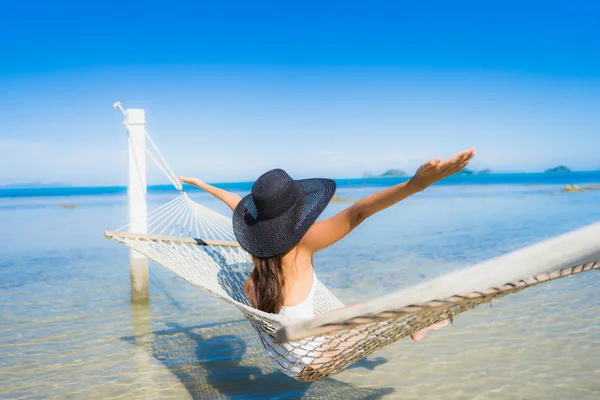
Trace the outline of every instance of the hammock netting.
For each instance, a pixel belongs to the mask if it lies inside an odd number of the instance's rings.
[[[134,226],[128,225],[116,231],[106,232],[106,236],[131,248],[168,269],[190,283],[235,306],[244,314],[256,331],[269,356],[283,373],[299,381],[316,381],[336,373],[372,353],[420,330],[478,306],[538,284],[600,268],[600,223],[588,226],[485,262],[444,275],[416,286],[358,304],[346,307],[318,280],[315,301],[316,317],[310,320],[292,323],[278,315],[266,313],[251,307],[244,294],[243,285],[253,266],[250,256],[236,243],[232,228],[231,219],[201,205],[182,192],[180,196],[148,214],[146,223]]]

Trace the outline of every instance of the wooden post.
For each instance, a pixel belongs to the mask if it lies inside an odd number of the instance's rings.
[[[146,195],[147,191],[146,174],[146,148],[145,111],[141,109],[128,109],[124,111],[125,117],[125,125],[128,131],[129,151],[129,173],[128,192],[129,206],[130,232],[145,234],[147,230],[147,210]],[[130,258],[131,302],[140,303],[148,302],[148,258],[132,249],[130,249]],[[118,103],[118,107],[123,111]]]

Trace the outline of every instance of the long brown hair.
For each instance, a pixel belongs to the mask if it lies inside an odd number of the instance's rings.
[[[255,267],[245,282],[244,287],[244,291],[252,307],[256,308],[264,312],[277,314],[280,311],[285,299],[284,293],[285,281],[282,264],[283,254],[275,256],[264,258],[253,256],[253,259]]]

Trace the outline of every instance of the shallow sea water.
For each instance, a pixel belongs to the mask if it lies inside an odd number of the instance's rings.
[[[18,198],[0,198],[0,338],[0,399],[250,399],[267,398],[368,399],[600,399],[600,274],[593,272],[544,284],[457,316],[452,327],[430,333],[417,345],[406,339],[385,348],[343,372],[313,384],[298,383],[278,372],[267,358],[254,331],[235,308],[202,292],[156,264],[151,263],[149,306],[132,306],[129,300],[128,248],[102,237],[104,230],[114,230],[128,221],[125,196],[99,196]],[[600,192],[558,193],[560,186],[546,185],[437,186],[371,218],[341,242],[314,257],[319,278],[346,304],[368,299],[600,220]],[[347,198],[358,198],[375,189],[340,189],[339,194]],[[194,193],[195,199],[226,214],[224,207],[205,195]],[[150,197],[151,204],[157,206],[172,198],[166,193]],[[324,213],[325,218],[348,205],[333,202]],[[75,204],[77,208],[63,209],[60,204]]]

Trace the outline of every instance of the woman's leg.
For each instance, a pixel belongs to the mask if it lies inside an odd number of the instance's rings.
[[[414,333],[415,334],[411,335],[411,339],[415,342],[417,342],[423,339],[423,338],[429,330],[438,330],[443,328],[447,326],[448,324],[448,320],[444,320],[444,321],[439,322],[419,331]]]

